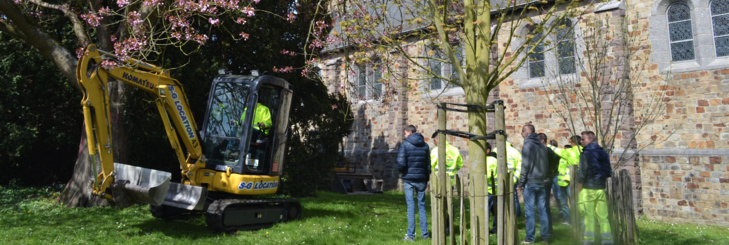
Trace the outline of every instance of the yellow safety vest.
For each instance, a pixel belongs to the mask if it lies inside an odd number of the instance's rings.
[[[260,103],[256,103],[256,108],[254,114],[254,118],[253,123],[252,125],[254,129],[261,130],[258,124],[262,122],[265,125],[266,129],[270,129],[272,125],[272,121],[270,112],[269,108],[264,105]],[[240,120],[242,123],[245,119],[245,115],[248,108],[245,108]],[[266,130],[264,134],[268,135],[270,130]]]
[[[454,184],[454,177],[456,173],[463,165],[462,156],[461,158],[460,152],[458,148],[451,145],[446,142],[446,168],[447,174],[451,179],[452,184]],[[437,146],[432,149],[430,154],[431,156],[431,168],[435,174],[438,172],[438,148]]]

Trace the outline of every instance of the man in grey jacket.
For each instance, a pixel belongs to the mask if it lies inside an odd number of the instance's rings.
[[[535,239],[535,206],[539,214],[541,228],[540,234],[543,241],[548,242],[550,237],[550,232],[546,200],[547,188],[551,187],[552,180],[549,175],[548,164],[548,150],[545,145],[541,143],[535,131],[535,128],[530,122],[522,127],[522,135],[525,139],[522,149],[522,169],[518,183],[519,190],[523,193],[526,223],[526,236],[522,244],[532,244]]]

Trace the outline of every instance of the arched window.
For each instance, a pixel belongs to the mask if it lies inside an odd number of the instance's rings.
[[[572,74],[576,72],[575,65],[575,44],[574,29],[572,23],[569,19],[564,19],[560,24],[557,31],[557,40],[559,41],[557,49],[557,55],[559,66],[559,70],[560,74]]]
[[[692,25],[690,6],[684,2],[677,2],[668,7],[667,11],[669,35],[669,39],[672,61],[682,61],[695,59]]]
[[[535,46],[532,44],[538,41],[542,38],[542,34],[540,30],[534,26],[529,27],[529,34],[533,35],[528,50],[534,48],[532,52],[528,53],[528,62],[529,78],[537,78],[545,76],[545,62],[544,47],[542,42]]]
[[[712,18],[712,22],[716,55],[718,57],[729,56],[729,0],[713,0],[710,5]]]

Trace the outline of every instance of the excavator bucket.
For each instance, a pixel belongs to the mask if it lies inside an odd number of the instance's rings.
[[[170,187],[171,173],[167,172],[150,169],[118,163],[114,163],[114,169],[116,186],[113,190],[114,200],[119,207],[124,207],[136,202],[146,203],[159,206],[163,203]]]
[[[198,186],[186,185],[188,184],[171,183],[171,185],[164,200],[163,205],[170,206],[190,210],[202,210],[205,204],[204,200],[206,197],[206,189]]]

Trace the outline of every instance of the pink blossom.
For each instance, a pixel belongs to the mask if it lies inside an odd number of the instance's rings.
[[[121,8],[125,7],[125,6],[130,4],[130,1],[128,0],[117,0],[116,2],[119,7]]]
[[[195,35],[193,40],[197,42],[201,45],[202,45],[209,39],[207,35],[203,34],[203,35],[198,34],[196,35]]]
[[[289,73],[293,71],[293,67],[289,66],[283,67],[285,68],[278,68],[274,66],[272,69],[274,72],[281,73]]]
[[[301,71],[301,76],[304,77],[308,77],[308,72],[309,72],[308,68],[306,68]]]
[[[243,25],[244,25],[248,22],[247,21],[245,18],[239,17],[238,19],[237,17],[236,23]]]
[[[333,105],[331,106],[332,110],[334,110],[338,108],[338,106],[337,105]]]
[[[118,63],[112,60],[108,60],[104,59],[106,60],[102,60],[101,65],[106,69],[110,69],[116,67],[120,66],[119,65]]]
[[[111,35],[110,38],[111,42],[115,42],[117,39],[116,35]]]
[[[314,39],[310,45],[309,44],[309,48],[314,48],[314,47],[318,48],[322,48],[323,46],[323,42],[317,39]]]
[[[108,6],[104,6],[103,8],[100,8],[98,12],[100,16],[109,16],[112,11],[111,10]]]
[[[165,3],[160,0],[145,0],[144,3],[145,6],[154,7],[160,6],[165,5],[163,4]]]
[[[84,47],[80,47],[76,49],[76,51],[75,49],[77,58],[79,58],[79,59],[83,56],[85,51]]]
[[[215,25],[219,23],[219,19],[217,19],[209,18],[208,21],[213,25]]]
[[[82,14],[81,17],[84,20],[91,26],[93,27],[97,27],[100,25],[100,21],[104,18],[103,17],[95,15],[96,14]]]
[[[145,21],[141,19],[141,15],[140,13],[136,11],[133,11],[128,14],[128,21],[130,26],[134,27],[139,25],[143,23]]]
[[[251,17],[255,15],[254,8],[249,6],[248,7],[244,7],[241,11],[242,13],[248,15],[246,16]]]
[[[287,20],[289,23],[293,23],[296,17],[296,15],[292,13],[289,13],[287,16]]]
[[[244,40],[248,40],[249,36],[249,34],[244,32],[242,32],[239,34]]]

